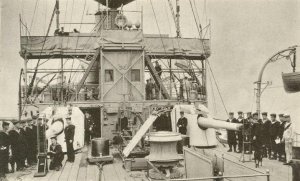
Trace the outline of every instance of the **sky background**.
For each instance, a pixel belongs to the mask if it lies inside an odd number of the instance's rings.
[[[300,31],[299,13],[300,6],[298,0],[195,0],[196,7],[203,28],[211,20],[211,50],[212,54],[209,60],[227,109],[235,112],[241,110],[246,112],[255,110],[254,83],[257,79],[260,70],[265,61],[278,51],[294,45],[300,44],[299,29]],[[30,29],[31,35],[45,35],[46,31],[54,5],[55,0],[39,0],[34,17],[33,14],[36,0],[1,0],[1,31],[0,86],[0,117],[17,116],[18,80],[20,69],[24,64],[19,54],[20,47],[19,42],[20,31],[19,20],[19,14]],[[281,72],[291,72],[291,65],[285,60],[281,60],[277,63],[270,64],[264,73],[263,81],[272,81],[272,85],[264,91],[262,98],[262,111],[279,113],[284,112],[293,114],[296,108],[300,108],[300,93],[286,94],[282,86]],[[84,8],[83,22],[93,22],[94,18],[92,14],[96,12],[97,4],[94,0],[61,0],[61,22],[80,22]],[[175,31],[173,20],[166,0],[152,0],[161,33],[174,35]],[[125,10],[138,10],[143,6],[143,19],[144,33],[159,33],[157,28],[151,5],[149,0],[139,0],[124,6]],[[197,37],[198,35],[190,5],[188,0],[181,0],[181,27],[183,37]],[[215,87],[209,88],[210,98],[215,97],[216,106],[210,106],[211,111],[215,113],[216,117],[225,119],[226,115]],[[76,28],[88,33],[93,27],[89,26],[69,26],[65,26],[66,32],[70,28]],[[130,13],[129,18],[134,24],[139,16]],[[51,34],[55,31],[51,29]]]

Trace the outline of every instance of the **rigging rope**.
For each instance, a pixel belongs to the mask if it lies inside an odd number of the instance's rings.
[[[157,20],[156,13],[155,13],[153,5],[152,0],[150,0],[151,5],[152,9],[155,19],[158,30],[160,36],[160,40],[161,40],[165,53],[166,51],[166,50],[162,37],[158,22]]]
[[[223,99],[221,94],[217,83],[212,70],[208,59],[207,58],[206,56],[205,59],[207,63],[212,74],[213,79],[215,83],[218,93],[221,99],[221,101],[226,112],[228,115],[228,112]],[[194,18],[197,28],[199,35],[200,39],[201,37],[201,33],[197,24],[196,18],[193,8],[191,1],[192,0],[189,0],[190,4],[193,14]],[[202,40],[201,42],[203,49],[203,50],[206,54],[206,50],[204,44],[204,43]]]
[[[35,78],[37,74],[37,70],[39,66],[40,61],[41,59],[39,58],[37,64],[35,68],[35,72],[34,73],[31,81],[29,85],[29,89],[26,96],[26,100],[25,102],[26,104],[29,98],[30,93],[31,95],[32,88],[34,84]],[[51,27],[55,12],[56,12],[56,5],[53,10],[51,18],[49,23],[48,28],[43,44],[42,49],[41,49],[39,57],[41,56],[42,53],[44,48],[45,44],[47,38]],[[22,115],[23,113],[23,112],[25,109],[26,105],[25,105],[22,110]]]
[[[228,115],[228,112],[223,99],[222,97],[217,83],[212,70],[210,64],[208,60],[207,61],[208,65],[213,78],[215,84],[218,92],[221,99],[221,101],[226,112]]]
[[[29,31],[31,32],[33,24],[35,17],[35,15],[37,8],[39,0],[36,0],[34,10],[33,15],[30,26],[30,30]]]

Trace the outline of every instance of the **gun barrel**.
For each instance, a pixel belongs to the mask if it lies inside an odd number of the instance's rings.
[[[224,129],[228,130],[239,131],[242,127],[244,125],[237,123],[231,123],[223,121],[220,121],[209,118],[205,118],[199,117],[201,118],[198,118],[197,122],[200,128],[201,127],[207,128]]]

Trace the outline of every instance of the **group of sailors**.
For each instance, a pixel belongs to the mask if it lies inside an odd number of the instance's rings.
[[[2,128],[3,128],[0,132],[0,180],[5,178],[7,173],[12,173],[16,171],[22,171],[26,168],[37,165],[38,151],[44,150],[49,156],[51,161],[49,167],[50,170],[55,170],[59,171],[61,169],[64,156],[61,145],[57,141],[56,135],[51,137],[51,143],[48,150],[47,141],[43,135],[45,135],[44,131],[47,129],[46,122],[41,118],[36,116],[32,116],[24,119],[12,121],[13,126],[10,125],[11,123],[2,120]],[[71,117],[67,115],[66,120],[66,126],[64,129],[65,139],[67,150],[67,154],[68,158],[67,161],[74,162],[75,156],[73,145],[74,135],[75,131],[75,127],[72,123]],[[9,170],[9,163],[11,168]]]
[[[179,100],[184,100],[199,99],[201,95],[204,95],[203,87],[199,86],[199,85],[196,81],[191,78],[186,77],[180,80],[179,88],[178,97]],[[159,86],[156,85],[153,79],[154,78],[150,78],[146,80],[146,100],[153,100],[158,99],[159,94],[160,90]]]
[[[278,114],[279,121],[277,117],[275,113],[270,114],[270,119],[268,119],[268,113],[263,111],[262,115],[262,119],[258,119],[258,113],[247,112],[247,118],[244,118],[244,115],[242,111],[239,111],[237,119],[234,117],[234,113],[232,112],[229,113],[229,118],[227,122],[244,124],[242,131],[235,131],[227,130],[227,140],[229,147],[228,153],[233,151],[238,153],[242,152],[252,154],[252,151],[262,154],[262,157],[277,160],[284,162],[284,164],[289,164],[291,160],[292,144],[293,137],[292,132],[291,120],[290,115],[286,114]]]
[[[70,32],[66,32],[64,31],[64,27],[61,27],[61,31],[60,29],[56,29],[54,32],[54,36],[68,36]],[[73,30],[73,33],[80,33],[75,27]]]

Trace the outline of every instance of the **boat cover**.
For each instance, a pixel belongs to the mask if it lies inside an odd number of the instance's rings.
[[[203,59],[203,56],[208,57],[210,54],[209,44],[209,40],[205,39],[187,38],[155,37],[151,36],[151,37],[144,36],[141,31],[133,31],[111,30],[106,30],[99,33],[71,33],[67,36],[51,36],[47,37],[41,36],[21,36],[21,55],[26,52],[31,55],[36,56],[40,55],[44,53],[49,54],[54,51],[73,52],[79,53],[94,52],[98,48],[104,46],[114,45],[121,46],[130,46],[139,45],[145,47],[146,53],[154,56],[157,55],[184,55],[188,56],[190,55],[196,57],[195,59]]]
[[[289,93],[293,93],[298,92],[300,91],[300,72],[294,72],[292,73],[282,73],[282,77],[285,91]]]

